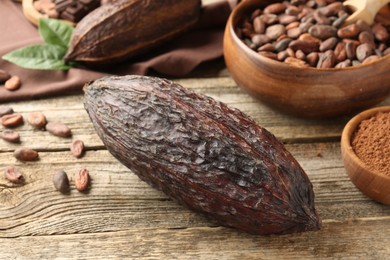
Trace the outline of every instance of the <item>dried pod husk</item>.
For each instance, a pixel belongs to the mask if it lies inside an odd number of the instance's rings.
[[[183,1],[171,0],[148,1],[140,0],[119,0],[110,4],[99,7],[85,17],[78,23],[73,32],[68,51],[65,58],[66,61],[75,61],[90,65],[100,66],[124,60],[146,52],[153,48],[185,31],[197,21],[199,16],[201,4],[201,0],[187,0]]]
[[[162,191],[172,198],[194,210],[199,211],[215,219],[222,225],[233,227],[254,234],[280,234],[320,229],[320,221],[314,206],[314,195],[311,182],[296,160],[274,136],[237,109],[233,109],[209,97],[192,92],[173,82],[158,78],[139,76],[125,76],[123,77],[106,77],[87,84],[84,86],[85,96],[84,105],[98,134],[110,152],[121,162],[150,185]]]

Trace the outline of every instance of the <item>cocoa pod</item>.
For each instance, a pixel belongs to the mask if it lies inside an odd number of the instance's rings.
[[[84,105],[97,133],[109,151],[121,162],[150,185],[162,191],[172,198],[194,210],[199,211],[217,220],[221,225],[233,227],[254,234],[288,233],[320,229],[320,221],[314,206],[314,193],[309,179],[299,164],[278,139],[243,113],[209,97],[192,92],[169,80],[143,76],[113,76],[96,80],[85,85]]]
[[[184,1],[166,0],[152,1],[134,0],[130,1],[126,0],[119,0],[107,5],[103,5],[96,9],[83,18],[77,25],[73,31],[68,51],[65,57],[65,61],[75,61],[90,65],[99,66],[124,60],[146,52],[153,48],[185,31],[197,21],[199,16],[201,3],[201,0],[188,0]]]

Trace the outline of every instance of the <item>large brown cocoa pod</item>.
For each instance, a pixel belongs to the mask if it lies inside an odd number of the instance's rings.
[[[186,30],[197,21],[200,13],[201,0],[160,0],[156,1],[144,0],[118,0],[111,4],[103,5],[96,9],[81,20],[73,31],[68,51],[65,57],[65,61],[75,61],[83,63],[87,65],[97,65],[99,66],[124,60],[141,54],[176,36]]]
[[[97,132],[107,148],[117,159],[150,185],[162,191],[172,198],[194,210],[199,211],[217,220],[221,225],[233,227],[253,234],[279,234],[319,229],[320,221],[314,206],[314,196],[312,185],[307,176],[296,160],[274,136],[237,109],[233,109],[209,97],[192,92],[173,82],[164,79],[142,76],[114,77],[101,78],[84,86],[85,96],[84,105]]]

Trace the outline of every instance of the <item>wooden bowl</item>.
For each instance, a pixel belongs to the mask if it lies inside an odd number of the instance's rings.
[[[346,114],[372,106],[384,100],[390,93],[390,54],[373,63],[340,69],[323,69],[294,67],[290,65],[261,56],[246,46],[236,34],[235,30],[242,18],[257,8],[262,8],[277,1],[263,0],[244,0],[232,12],[226,26],[224,38],[224,56],[227,67],[236,83],[247,91],[267,104],[288,113],[303,117],[330,117]]]
[[[22,6],[24,15],[30,22],[36,26],[40,25],[39,24],[39,19],[42,18],[48,18],[48,16],[43,14],[36,10],[33,4],[34,0],[22,0]],[[72,26],[75,26],[75,23],[72,22],[67,20],[60,20]]]
[[[385,112],[390,112],[390,106],[385,106],[383,107],[379,107],[367,110],[353,117],[346,125],[342,133],[341,144],[341,149],[342,157],[347,173],[354,184],[362,193],[376,201],[390,206],[390,177],[372,170],[368,169],[366,165],[361,161],[355,153],[351,145],[352,136],[361,121],[371,117],[380,111]]]

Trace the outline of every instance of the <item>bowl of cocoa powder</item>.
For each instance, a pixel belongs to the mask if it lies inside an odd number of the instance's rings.
[[[367,196],[378,202],[388,205],[390,205],[390,106],[383,106],[364,111],[352,118],[345,127],[342,134],[341,145],[342,158],[347,172],[351,180],[358,189]]]
[[[307,0],[274,1],[260,0],[246,0],[237,5],[231,14],[226,26],[224,38],[224,55],[227,68],[236,83],[248,92],[265,103],[284,112],[303,117],[333,117],[347,114],[368,108],[384,100],[390,93],[390,6],[386,5],[380,11],[372,26],[361,20],[345,27],[343,23],[351,12],[342,5],[342,1],[328,0],[315,1]]]

